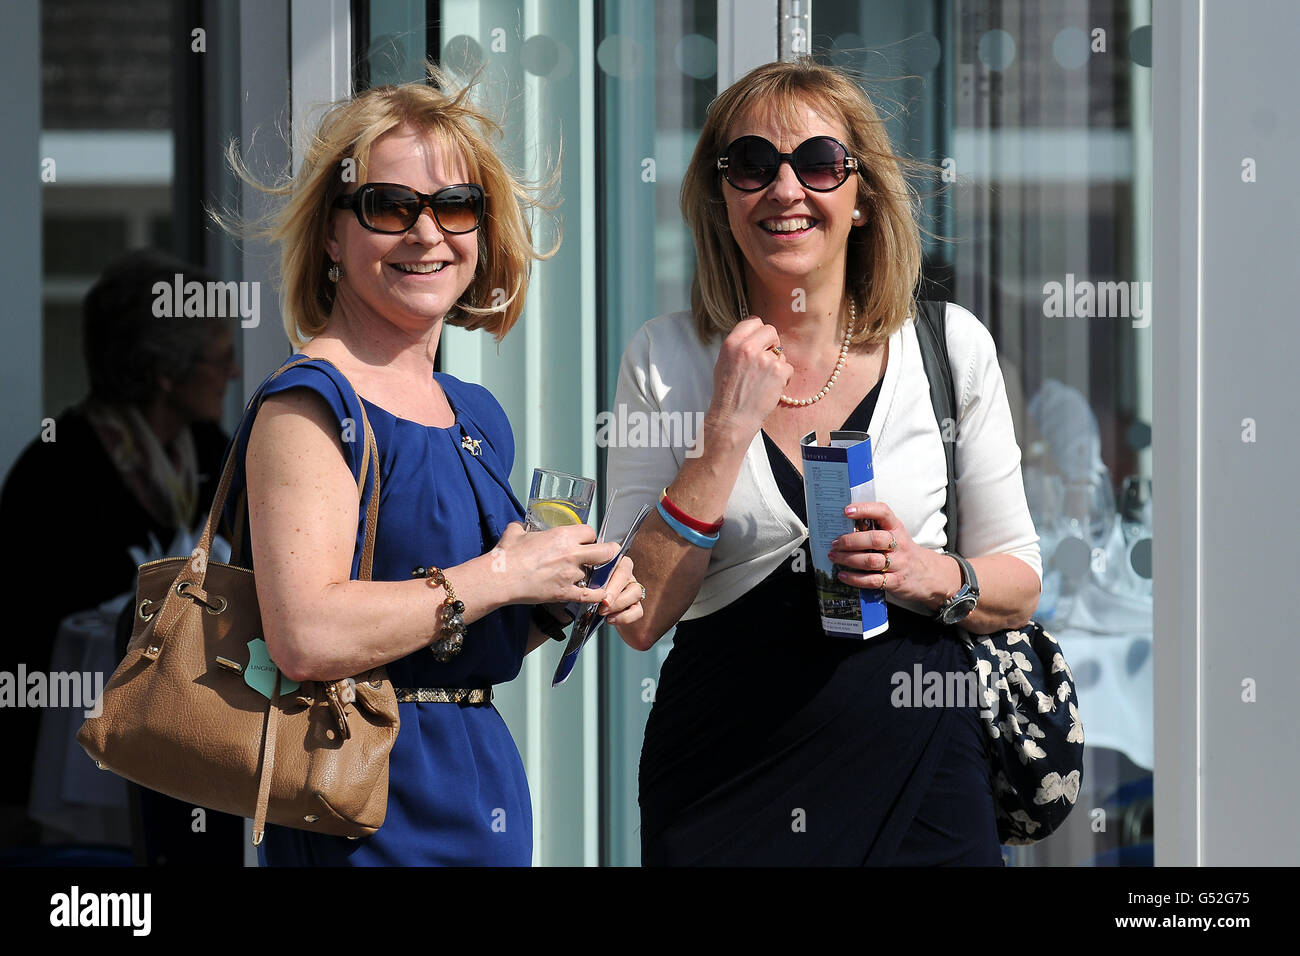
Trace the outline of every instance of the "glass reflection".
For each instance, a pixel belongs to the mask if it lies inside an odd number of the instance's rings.
[[[1059,639],[1075,674],[1088,747],[1084,793],[1063,830],[1041,845],[1006,851],[1012,865],[1150,865],[1152,861],[1152,614],[1150,278],[1151,246],[1150,3],[1142,0],[1025,5],[972,0],[906,5],[878,0],[819,0],[814,11],[814,54],[860,72],[869,91],[899,106],[889,121],[895,145],[946,171],[925,204],[935,236],[927,242],[925,296],[955,300],[982,318],[997,342],[1022,455],[1022,473],[1044,560],[1043,590],[1036,618]]]

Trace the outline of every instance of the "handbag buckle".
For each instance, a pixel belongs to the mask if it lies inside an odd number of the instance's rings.
[[[213,604],[205,600],[206,592],[199,591],[202,595],[189,593],[188,587],[195,587],[194,582],[186,580],[178,583],[175,588],[177,594],[190,600],[206,609],[208,613],[215,615],[222,613],[228,606],[226,599],[219,595],[215,596]]]
[[[326,694],[329,705],[338,723],[341,736],[345,740],[350,738],[350,729],[347,722],[346,712],[347,702],[343,697],[350,691],[351,700],[355,700],[355,682],[341,693],[340,686],[352,681],[351,677],[338,681],[333,681],[326,685]]]

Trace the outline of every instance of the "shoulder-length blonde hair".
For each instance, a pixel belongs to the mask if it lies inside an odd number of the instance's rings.
[[[775,62],[757,67],[720,94],[708,107],[705,124],[681,186],[681,210],[694,238],[697,266],[691,294],[692,309],[701,338],[706,341],[729,332],[748,312],[743,258],[730,230],[717,160],[727,148],[730,125],[752,109],[768,111],[780,124],[794,128],[802,123],[800,109],[812,108],[829,120],[839,120],[845,129],[848,152],[860,162],[856,178],[857,207],[863,211],[867,224],[850,229],[844,289],[857,308],[861,326],[853,341],[879,344],[903,324],[915,308],[914,293],[921,269],[919,198],[903,174],[903,166],[928,169],[893,152],[885,126],[869,98],[849,75],[806,58],[791,62]]]
[[[232,168],[244,181],[269,194],[286,197],[285,203],[254,233],[279,243],[282,314],[286,332],[295,349],[325,329],[335,301],[335,285],[326,278],[331,262],[325,246],[334,201],[352,184],[365,184],[371,147],[383,136],[404,127],[432,138],[446,154],[463,158],[469,179],[483,187],[487,198],[485,213],[478,232],[478,265],[472,282],[445,319],[450,324],[473,330],[484,329],[500,341],[518,320],[522,312],[533,260],[549,259],[558,250],[559,240],[546,252],[535,247],[528,213],[535,208],[554,209],[537,194],[555,183],[559,169],[540,189],[523,184],[500,159],[490,140],[501,138],[501,126],[469,103],[470,83],[452,94],[446,75],[429,63],[428,82],[374,87],[329,108],[309,140],[297,175],[278,186],[263,186],[246,168],[233,141],[226,154]]]

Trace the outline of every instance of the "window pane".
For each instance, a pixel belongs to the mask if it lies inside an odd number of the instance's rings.
[[[44,225],[43,242],[44,263],[46,274],[51,276],[94,277],[113,258],[126,248],[126,222],[121,214],[114,216],[110,215],[84,216],[74,219],[48,217]]]
[[[1013,864],[1146,865],[1152,864],[1152,606],[1150,280],[1151,244],[1150,4],[1147,0],[1037,4],[968,0],[906,5],[880,0],[818,0],[814,13],[814,49],[820,57],[862,72],[870,93],[900,106],[889,123],[896,148],[944,169],[941,194],[927,201],[928,227],[944,238],[927,241],[927,296],[953,300],[977,314],[996,339],[1022,455],[1026,493],[1041,541],[1045,572],[1037,618],[1059,639],[1073,671],[1088,745],[1083,789],[1065,827],[1044,845],[1006,850]]]
[[[173,158],[172,154],[174,22],[174,5],[164,0],[145,0],[125,6],[82,0],[45,0],[41,4],[41,156],[46,177],[42,191],[44,275],[43,293],[47,318],[60,322],[58,328],[46,327],[45,336],[59,343],[59,348],[46,348],[42,373],[45,408],[53,415],[81,396],[71,391],[87,381],[82,354],[80,321],[69,322],[66,307],[80,310],[80,301],[106,264],[129,249],[145,246],[156,233],[149,228],[149,219],[169,223],[172,214]]]
[[[685,0],[648,4],[633,0],[605,0],[597,56],[601,103],[600,124],[603,183],[599,208],[603,261],[600,313],[603,317],[601,407],[619,417],[613,403],[621,354],[637,328],[654,316],[688,308],[694,264],[693,243],[678,206],[681,182],[703,123],[705,109],[716,93],[717,43],[716,3]],[[661,666],[672,646],[671,633],[646,653],[631,650],[615,635],[605,635],[605,832],[605,863],[636,866],[640,860],[637,771],[645,725]],[[603,450],[600,473],[606,473]]]

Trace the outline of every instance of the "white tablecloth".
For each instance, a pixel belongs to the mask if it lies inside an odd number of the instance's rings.
[[[1133,763],[1150,770],[1154,765],[1153,704],[1152,605],[1150,597],[1114,593],[1088,581],[1063,611],[1043,625],[1060,643],[1075,680],[1086,745],[1107,747],[1124,753]]]
[[[126,781],[111,772],[99,770],[75,738],[85,718],[85,707],[47,708],[41,717],[32,787],[29,802],[29,815],[38,822],[63,832],[77,842],[131,845]],[[91,692],[105,685],[118,664],[114,644],[117,610],[132,596],[126,595],[97,609],[72,614],[61,623],[52,652],[51,672],[92,674]]]

